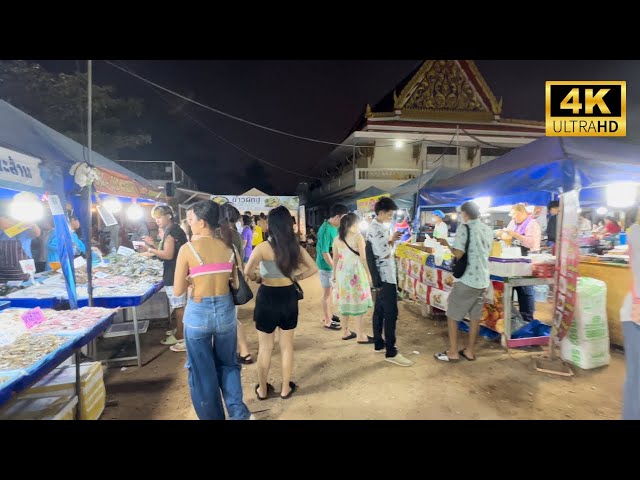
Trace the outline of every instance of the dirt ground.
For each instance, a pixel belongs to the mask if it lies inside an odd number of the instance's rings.
[[[539,348],[504,351],[498,343],[479,338],[478,360],[472,362],[444,363],[434,360],[433,354],[446,348],[447,340],[446,321],[421,318],[419,305],[401,301],[397,332],[399,351],[416,363],[412,367],[402,368],[384,361],[384,354],[374,353],[372,345],[358,345],[354,340],[342,341],[340,332],[326,330],[322,327],[319,301],[322,290],[316,277],[302,282],[306,297],[301,303],[299,323],[296,331],[294,380],[300,388],[289,400],[273,399],[258,402],[254,392],[257,376],[256,365],[243,366],[242,377],[245,401],[258,420],[287,419],[529,419],[533,420],[596,419],[620,419],[625,366],[623,354],[613,350],[609,366],[589,371],[573,368],[575,376],[568,378],[539,373],[532,366],[532,356],[540,354]],[[142,336],[144,367],[110,368],[105,376],[108,404],[101,418],[106,420],[115,419],[189,420],[197,418],[191,405],[185,367],[185,354],[173,352],[159,344],[168,326],[159,324]],[[241,308],[239,316],[246,329],[252,354],[257,357],[257,336],[252,320],[253,302]],[[275,349],[269,380],[279,392],[281,384],[279,351]],[[461,341],[466,342],[466,333],[459,332]]]

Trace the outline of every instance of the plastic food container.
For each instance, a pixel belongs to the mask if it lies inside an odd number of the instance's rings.
[[[532,276],[532,260],[526,257],[514,258],[501,258],[489,257],[489,270],[491,275],[502,277],[528,277]]]

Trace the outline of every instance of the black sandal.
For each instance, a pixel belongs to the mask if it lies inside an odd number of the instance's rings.
[[[367,341],[359,341],[356,343],[361,344],[374,344],[375,342],[374,338],[369,336],[367,336]]]
[[[290,381],[289,384],[290,388],[290,392],[285,396],[280,395],[282,399],[289,399],[297,389],[297,385],[293,382]]]
[[[324,328],[328,330],[341,330],[342,328],[339,324],[332,321],[329,327],[325,325]]]
[[[261,401],[266,400],[271,397],[273,392],[275,392],[275,388],[270,384],[268,382],[267,387],[267,394],[265,397],[261,397],[258,392],[258,390],[260,386],[259,384],[256,384],[255,389],[255,391],[257,399]]]
[[[253,359],[251,354],[250,353],[243,357],[242,356],[238,354],[237,359],[239,363],[247,365],[252,364],[256,361]]]
[[[342,337],[342,340],[349,340],[353,339],[357,337],[357,334],[355,332],[351,332],[348,336],[344,337]]]

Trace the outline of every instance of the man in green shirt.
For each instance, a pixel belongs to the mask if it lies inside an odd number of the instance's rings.
[[[324,222],[318,231],[317,237],[316,258],[316,262],[320,272],[320,278],[323,289],[323,295],[321,301],[323,312],[323,321],[325,329],[340,331],[339,318],[331,313],[331,301],[333,269],[334,265],[331,250],[334,239],[338,236],[338,229],[341,220],[349,211],[345,205],[339,204],[335,204],[330,208],[329,219]]]

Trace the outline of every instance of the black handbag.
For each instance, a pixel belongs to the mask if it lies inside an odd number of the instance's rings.
[[[292,283],[296,290],[297,296],[297,297],[299,301],[304,299],[304,293],[300,285],[295,279],[291,278]]]
[[[367,262],[372,278],[372,285],[371,285],[374,289],[378,289],[382,288],[382,283],[381,275],[379,271],[377,266],[376,257],[373,251],[373,247],[371,241],[367,239],[365,247]]]
[[[234,245],[233,248],[236,266],[238,270],[238,288],[234,288],[233,283],[233,278],[229,279],[230,288],[233,299],[235,305],[243,305],[247,303],[253,299],[253,293],[246,280],[242,271],[240,270],[239,265],[242,265],[239,261],[239,256],[237,250]]]
[[[465,247],[465,253],[460,258],[455,260],[452,267],[453,273],[454,278],[461,278],[464,274],[466,270],[468,263],[468,254],[470,239],[470,229],[468,225],[464,223],[464,227],[466,227],[467,233],[467,237]]]

